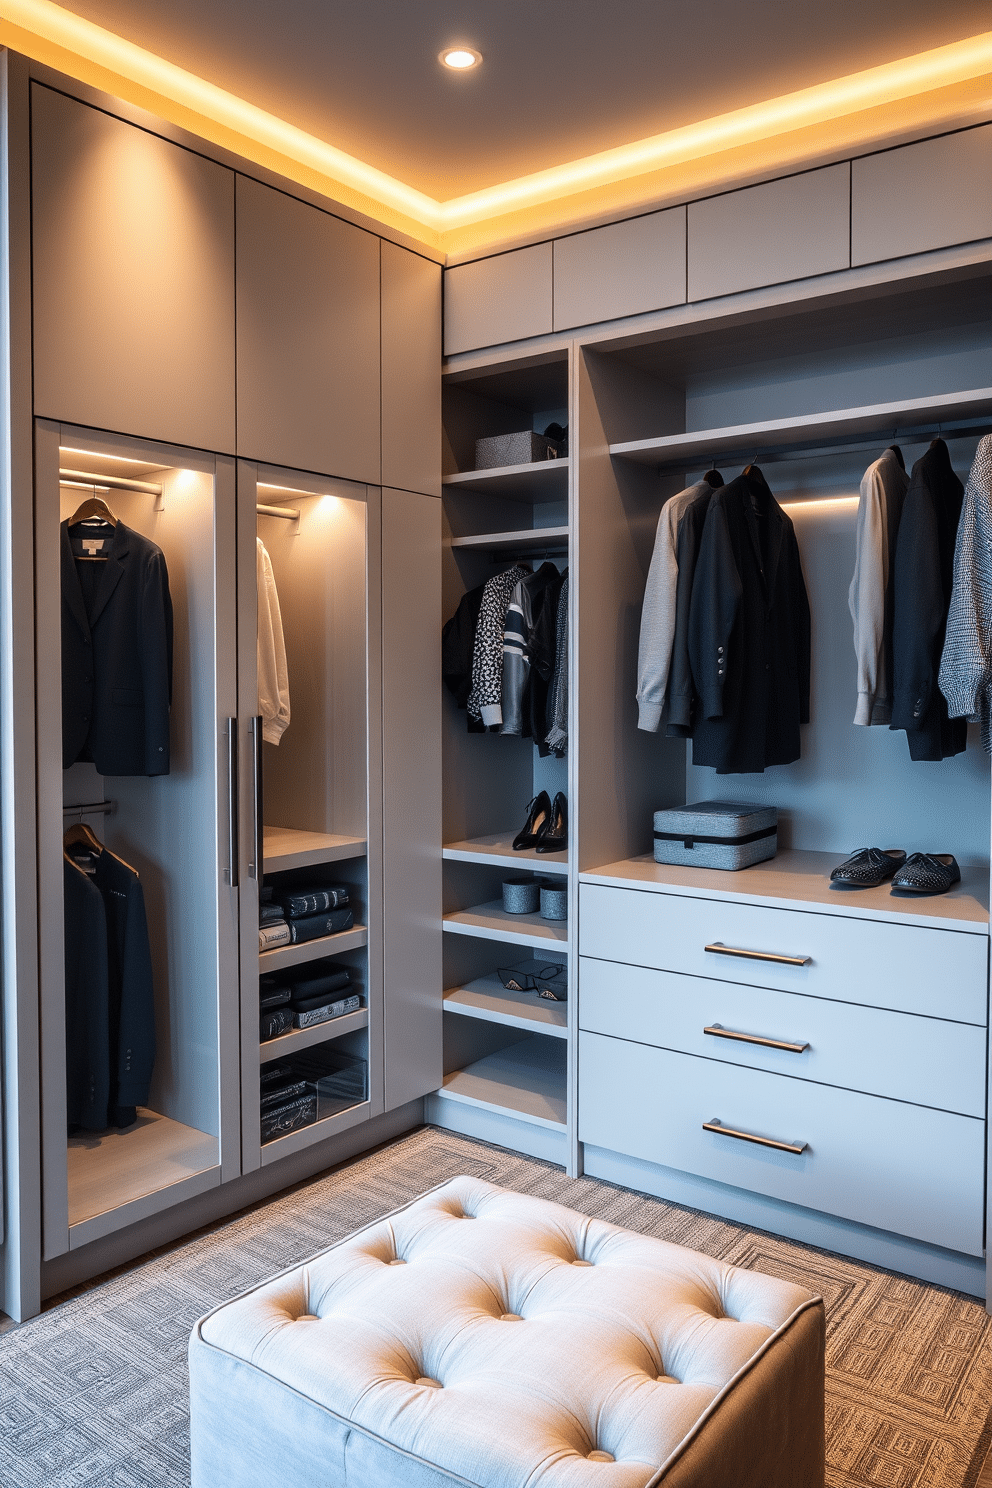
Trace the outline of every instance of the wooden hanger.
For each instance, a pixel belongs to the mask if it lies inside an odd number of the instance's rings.
[[[103,497],[92,495],[83,501],[69,520],[69,526],[73,526],[86,520],[97,518],[116,528],[118,520]]]
[[[76,822],[65,830],[63,837],[63,846],[65,851],[69,851],[72,847],[80,845],[93,852],[103,853],[103,845],[89,826],[83,822]]]

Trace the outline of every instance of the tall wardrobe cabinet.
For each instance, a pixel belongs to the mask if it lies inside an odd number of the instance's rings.
[[[4,1217],[1,1309],[29,1317],[45,1296],[420,1122],[421,1097],[441,1081],[440,822],[437,673],[440,575],[440,266],[415,243],[384,241],[373,224],[132,109],[11,54],[3,54],[3,336],[2,597],[7,645],[0,666],[2,714]],[[65,1073],[77,1053],[77,982],[92,969],[62,925],[65,841],[85,867],[114,856],[137,872],[147,924],[155,1060],[146,1102],[120,1127],[74,1129]],[[169,769],[149,757],[145,774],[114,774],[106,760],[63,757],[61,610],[67,584],[93,627],[134,557],[151,543],[164,555],[173,619]],[[287,980],[341,975],[358,1004],[335,1019],[261,1039],[259,990]],[[318,885],[345,889],[350,921],[307,940],[260,949],[260,902]],[[289,1061],[305,1058],[329,1072],[311,1120],[282,1130],[262,1120],[263,1093]],[[288,676],[288,728],[262,722],[258,635],[277,593]],[[111,513],[109,559],[72,551],[62,525],[96,496]],[[136,687],[115,689],[114,706],[144,708],[148,698]],[[383,745],[399,718],[417,753]],[[118,1061],[133,1057],[122,1032]]]

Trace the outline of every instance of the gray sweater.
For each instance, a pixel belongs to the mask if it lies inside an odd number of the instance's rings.
[[[909,478],[893,448],[889,448],[868,468],[862,480],[857,520],[855,569],[849,592],[849,607],[854,624],[854,646],[857,658],[858,701],[854,720],[856,725],[889,724],[892,706],[892,642],[894,603],[894,559],[898,529]]]
[[[643,600],[638,656],[637,692],[638,728],[655,733],[660,725],[670,679],[677,618],[677,598],[680,579],[679,562],[680,533],[687,517],[698,502],[708,503],[713,490],[704,480],[670,498],[662,508],[656,531],[655,543]],[[691,585],[692,572],[681,574],[682,586]]]

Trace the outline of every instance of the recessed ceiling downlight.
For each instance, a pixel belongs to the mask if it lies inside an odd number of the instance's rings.
[[[453,70],[460,71],[470,70],[480,65],[483,59],[481,53],[474,49],[461,45],[446,48],[439,53],[439,60],[447,67]]]

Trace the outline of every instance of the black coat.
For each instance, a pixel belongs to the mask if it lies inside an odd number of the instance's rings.
[[[955,544],[964,488],[953,470],[945,441],[936,438],[914,467],[903,505],[896,545],[894,582],[893,657],[893,704],[890,728],[906,730],[912,760],[937,761],[963,752],[967,741],[967,724],[964,718],[949,719],[946,700],[937,685],[952,588]]]
[[[88,611],[72,551],[68,521],[61,528],[63,768],[71,766],[78,759],[91,759],[101,775],[165,775],[170,769],[169,731],[172,673],[173,617],[165,558],[158,546],[119,521],[114,531],[108,556],[99,571],[94,564],[94,592]]]
[[[106,1128],[110,1084],[107,945],[107,930],[103,897],[87,874],[68,857],[64,855],[64,900],[67,1120],[69,1129],[102,1130]]]
[[[791,763],[800,757],[800,725],[809,721],[810,612],[793,523],[775,500],[760,471],[752,465],[740,477],[713,493],[707,511],[694,577],[690,609],[690,658],[694,685],[699,696],[699,715],[693,731],[693,764],[714,767],[718,773],[759,773],[769,766]]]

